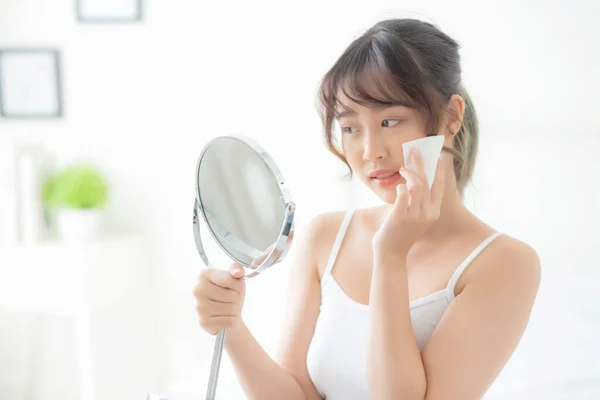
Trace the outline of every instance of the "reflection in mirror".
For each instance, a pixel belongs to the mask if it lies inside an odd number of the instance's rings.
[[[236,138],[221,138],[206,149],[202,157],[198,170],[199,195],[206,218],[214,237],[228,254],[235,260],[247,267],[276,244],[282,229],[286,205],[282,198],[282,192],[276,179],[263,159],[255,150]]]

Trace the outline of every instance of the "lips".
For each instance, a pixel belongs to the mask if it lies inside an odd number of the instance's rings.
[[[398,169],[384,169],[386,170],[381,169],[383,170],[378,170],[371,172],[368,176],[369,178],[374,179],[379,179],[386,178],[392,176],[397,173],[398,173]]]
[[[388,188],[393,186],[400,182],[402,178],[398,170],[391,170],[378,170],[373,172],[369,174],[369,178],[377,187],[382,188]]]
[[[382,174],[372,177],[372,179],[384,179],[392,176],[396,174],[398,172],[392,172],[390,173]]]

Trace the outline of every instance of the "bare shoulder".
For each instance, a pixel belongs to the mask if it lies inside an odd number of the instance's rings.
[[[313,255],[320,277],[324,270],[337,233],[345,216],[347,211],[339,210],[341,211],[331,211],[322,213],[312,217],[304,227],[304,242],[303,246],[307,246],[307,250]]]
[[[498,255],[494,259],[497,268],[493,268],[494,274],[506,274],[510,276],[526,279],[536,286],[540,279],[541,273],[541,262],[537,251],[530,245],[509,235],[504,234],[500,238],[498,246],[495,251]]]
[[[466,285],[473,284],[490,287],[497,287],[511,290],[513,295],[520,297],[519,294],[530,299],[536,295],[541,279],[541,261],[537,252],[531,245],[509,235],[503,233],[489,247],[488,251],[484,251],[480,261],[474,261],[480,263],[479,268],[471,268]]]
[[[307,225],[308,230],[311,234],[316,235],[326,235],[332,231],[337,231],[341,223],[347,212],[348,211],[342,210],[333,211],[325,212],[318,214],[310,219]]]

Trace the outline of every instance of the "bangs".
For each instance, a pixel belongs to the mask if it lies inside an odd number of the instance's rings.
[[[348,105],[343,101],[347,99],[366,107],[401,106],[420,110],[428,107],[419,94],[423,87],[421,74],[419,68],[412,63],[412,59],[406,51],[406,57],[402,57],[402,43],[393,44],[388,41],[372,38],[370,40],[357,44],[329,71],[322,84],[321,91],[321,104],[327,112],[334,117],[341,110],[348,110]]]
[[[416,108],[417,104],[406,93],[405,89],[397,77],[392,74],[387,66],[373,65],[369,63],[359,70],[354,71],[349,70],[340,75],[335,85],[331,85],[331,104],[332,110],[335,114],[338,107],[342,109],[348,109],[345,98],[350,100],[355,103],[367,107],[396,106],[402,106],[412,108]]]

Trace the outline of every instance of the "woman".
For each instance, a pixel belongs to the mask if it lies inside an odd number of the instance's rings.
[[[250,399],[324,399],[330,400],[395,399],[468,400],[481,398],[513,353],[527,325],[540,280],[540,261],[535,251],[528,245],[498,232],[469,212],[461,202],[463,190],[472,175],[477,152],[478,132],[475,111],[461,83],[461,70],[457,43],[430,24],[416,20],[398,19],[381,21],[353,42],[323,79],[320,90],[325,137],[330,149],[385,203],[380,207],[322,214],[313,219],[303,237],[296,239],[286,325],[277,362],[270,358],[252,336],[240,317],[244,296],[244,280],[239,266],[230,271],[204,270],[194,292],[201,326],[212,334],[223,328],[229,328],[225,346],[244,390]],[[419,153],[411,153],[414,170],[404,170],[403,142],[435,134],[444,136],[444,146],[430,191]],[[334,127],[339,126],[341,149],[336,146]]]

